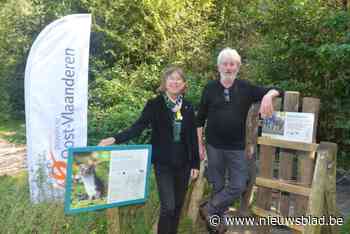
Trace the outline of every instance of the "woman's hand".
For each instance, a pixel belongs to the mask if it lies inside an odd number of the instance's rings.
[[[199,170],[197,169],[191,169],[191,178],[192,180],[197,179],[197,178],[199,174]]]
[[[115,139],[114,137],[110,137],[108,138],[103,139],[99,142],[98,146],[108,146],[114,144],[116,140]]]

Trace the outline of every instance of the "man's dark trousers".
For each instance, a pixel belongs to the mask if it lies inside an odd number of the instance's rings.
[[[213,195],[207,204],[208,213],[211,215],[215,214],[222,215],[233,202],[237,199],[239,199],[243,191],[245,190],[248,177],[247,161],[245,157],[245,152],[242,150],[230,150],[218,149],[208,144],[207,146],[208,168],[208,177],[209,183],[213,184]],[[228,176],[228,180],[226,184],[225,178],[225,174],[227,170]]]

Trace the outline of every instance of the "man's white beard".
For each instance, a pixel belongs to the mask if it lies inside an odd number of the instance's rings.
[[[238,72],[233,73],[235,74],[229,75],[228,75],[224,73],[220,73],[220,79],[223,81],[233,81],[236,77]]]

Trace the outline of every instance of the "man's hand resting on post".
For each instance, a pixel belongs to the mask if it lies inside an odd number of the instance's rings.
[[[263,96],[260,107],[259,113],[260,113],[262,118],[267,118],[271,117],[274,110],[273,105],[273,99],[278,96],[279,96],[279,92],[276,90],[273,89],[271,90]]]

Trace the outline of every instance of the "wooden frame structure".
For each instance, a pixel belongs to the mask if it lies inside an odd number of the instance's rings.
[[[301,111],[315,114],[315,120],[313,136],[313,143],[303,143],[273,139],[264,137],[258,137],[258,127],[259,123],[258,116],[259,104],[253,105],[249,112],[247,119],[246,132],[246,152],[251,155],[256,153],[260,156],[259,165],[260,172],[256,178],[255,167],[250,167],[250,173],[251,179],[246,192],[242,195],[240,213],[247,214],[250,203],[253,186],[257,186],[256,203],[251,210],[255,215],[262,217],[274,216],[275,217],[291,217],[310,216],[314,217],[329,216],[337,217],[335,194],[336,192],[336,163],[337,145],[333,143],[323,142],[316,144],[316,133],[318,116],[320,104],[319,99],[306,97],[302,99],[302,107],[299,106],[300,93],[296,92],[286,92],[283,103],[278,99],[274,104],[276,110],[295,112]],[[187,211],[187,216],[191,218],[194,224],[197,224],[198,214],[198,208],[201,201],[204,189],[203,162],[201,163],[201,173],[192,190]],[[319,234],[323,233],[332,234],[338,233],[338,227],[334,226],[306,225],[308,226],[287,225],[294,233],[315,234]],[[271,233],[271,226],[267,226],[259,228],[259,233]],[[273,196],[271,195],[278,193],[278,198],[273,207]],[[276,157],[278,160],[278,168],[276,165]],[[278,174],[277,179],[275,174]]]

